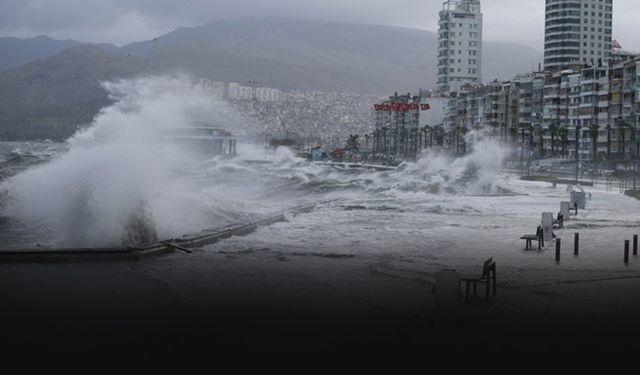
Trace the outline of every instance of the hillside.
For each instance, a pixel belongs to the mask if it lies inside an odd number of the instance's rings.
[[[109,45],[76,45],[71,40],[72,47],[55,54],[0,73],[0,139],[48,138],[59,139],[68,137],[78,125],[89,122],[101,107],[110,103],[99,81],[177,70],[214,80],[245,83],[256,80],[260,86],[309,91],[343,92],[388,95],[394,92],[415,92],[420,88],[433,88],[436,74],[436,34],[428,31],[387,26],[306,22],[278,19],[224,21],[193,28],[181,28],[152,40],[132,44],[119,48]],[[494,78],[508,79],[531,68],[542,57],[539,52],[518,44],[485,42],[484,49],[483,79],[488,82]],[[12,57],[0,54],[0,66],[10,66]],[[40,51],[43,56],[53,51],[48,46]],[[24,53],[22,59],[38,57]]]
[[[86,124],[98,113],[99,109],[110,103],[107,95],[100,85],[101,81],[133,76],[148,70],[137,58],[121,53],[112,53],[95,46],[85,45],[68,49],[50,58],[27,64],[0,74],[0,139],[21,139],[40,138],[63,139],[72,134],[79,124]]]

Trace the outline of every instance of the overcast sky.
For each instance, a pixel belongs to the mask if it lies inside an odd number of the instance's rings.
[[[57,38],[70,38],[87,42],[108,42],[120,45],[135,41],[150,39],[181,26],[195,26],[221,19],[244,17],[268,17],[275,16],[299,19],[307,19],[369,23],[411,27],[435,31],[437,27],[437,15],[442,6],[442,0],[0,0],[0,36],[30,37],[44,34]],[[542,50],[544,34],[544,0],[482,0],[485,40],[518,42]],[[614,39],[618,39],[626,49],[640,51],[640,38],[635,36],[640,30],[637,20],[640,16],[640,0],[614,0]]]

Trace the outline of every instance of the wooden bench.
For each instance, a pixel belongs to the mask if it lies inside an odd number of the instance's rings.
[[[534,240],[538,241],[538,250],[542,250],[542,238],[537,236],[538,235],[523,235],[523,236],[519,238],[522,239],[526,240],[526,245],[525,249],[529,251],[532,247],[532,241]]]
[[[496,294],[496,264],[491,257],[485,261],[483,265],[482,274],[476,277],[472,277],[462,278],[462,282],[466,282],[465,299],[467,302],[469,298],[469,290],[472,283],[473,285],[474,295],[477,295],[477,283],[486,283],[486,293],[485,297],[488,302],[490,294],[491,285],[492,285],[493,293],[494,297]]]

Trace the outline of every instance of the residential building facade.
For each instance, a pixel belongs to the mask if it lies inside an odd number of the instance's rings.
[[[466,85],[457,97],[449,99],[444,127],[451,135],[455,129],[465,128],[469,130],[476,128],[485,129],[492,135],[510,143],[519,144],[530,151],[529,156],[546,157],[562,157],[588,162],[598,162],[606,160],[629,160],[637,154],[640,131],[640,56],[608,66],[577,66],[554,72],[537,72],[519,76],[508,82],[493,82],[487,85]]]
[[[438,55],[438,65],[437,84],[438,92],[442,95],[449,95],[458,91],[467,83],[481,83],[482,57],[482,17],[480,0],[446,0],[439,14]]]
[[[612,46],[612,18],[613,0],[546,0],[544,64],[545,71],[555,71],[564,69],[572,65],[579,64],[600,65],[607,64],[611,58]]]

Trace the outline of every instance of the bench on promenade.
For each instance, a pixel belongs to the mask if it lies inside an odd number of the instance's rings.
[[[526,245],[525,249],[528,250],[532,249],[532,241],[534,240],[538,241],[538,250],[542,250],[542,238],[536,235],[523,235],[520,239],[526,240]]]
[[[496,294],[496,264],[491,257],[483,263],[483,267],[482,272],[480,276],[462,278],[462,281],[466,283],[465,300],[468,301],[469,297],[469,290],[472,283],[473,287],[474,295],[477,295],[477,283],[486,283],[486,292],[485,297],[487,301],[489,300],[491,285],[492,287],[494,297]]]

